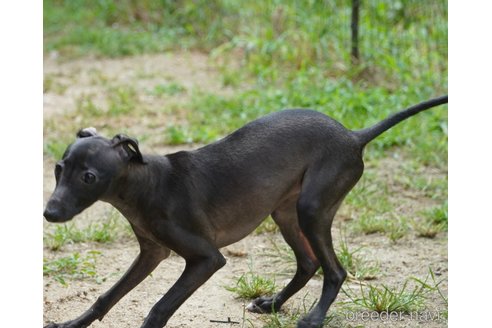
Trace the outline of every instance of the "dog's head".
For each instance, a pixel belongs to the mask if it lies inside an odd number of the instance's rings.
[[[130,163],[145,163],[139,149],[137,140],[121,134],[116,135],[112,140],[99,136],[94,128],[81,129],[77,134],[77,138],[74,143],[68,146],[62,158],[55,166],[56,187],[47,204],[43,216],[50,222],[66,222],[104,196],[110,188],[112,182],[126,171]]]

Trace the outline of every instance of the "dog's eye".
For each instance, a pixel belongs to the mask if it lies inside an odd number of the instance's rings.
[[[55,167],[55,169],[54,173],[56,178],[58,178],[60,176],[62,169],[62,165],[58,163],[57,163]]]
[[[87,184],[91,184],[94,183],[96,179],[95,175],[89,172],[87,172],[82,176],[82,180]]]

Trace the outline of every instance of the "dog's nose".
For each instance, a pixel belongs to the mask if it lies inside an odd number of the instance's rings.
[[[72,213],[71,211],[67,211],[67,207],[64,204],[60,199],[56,197],[52,197],[48,202],[43,213],[45,219],[49,222],[55,222],[59,223],[64,222],[71,220],[76,213]]]
[[[62,207],[60,206],[58,201],[53,199],[47,202],[47,204],[43,214],[47,221],[52,222],[62,222],[67,221],[67,219]]]
[[[53,208],[51,208],[47,206],[44,211],[43,215],[47,221],[52,222],[57,222],[60,218],[59,211]]]

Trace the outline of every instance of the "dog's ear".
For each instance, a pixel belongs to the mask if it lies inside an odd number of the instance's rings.
[[[121,149],[121,154],[130,161],[135,161],[144,164],[146,164],[140,151],[139,148],[137,139],[127,136],[123,134],[118,134],[112,138],[112,147]]]
[[[76,135],[77,138],[82,138],[96,136],[98,135],[97,132],[96,128],[92,127],[87,127],[89,128],[85,128],[78,131]]]

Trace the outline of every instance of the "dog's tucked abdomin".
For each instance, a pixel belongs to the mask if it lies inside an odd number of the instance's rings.
[[[297,260],[297,270],[291,282],[275,296],[257,298],[247,308],[255,312],[277,311],[288,298],[301,289],[321,266],[324,273],[323,287],[319,301],[309,314],[298,322],[298,327],[320,327],[329,307],[335,299],[346,274],[335,255],[330,230],[334,216],[343,199],[361,177],[364,168],[362,156],[365,145],[379,135],[399,122],[421,111],[448,102],[447,96],[424,102],[394,115],[372,127],[358,131],[349,131],[339,123],[321,113],[310,110],[287,110],[268,115],[248,124],[221,140],[193,151],[183,151],[164,156],[142,155],[135,139],[122,135],[109,139],[99,136],[93,128],[79,131],[76,141],[68,147],[55,169],[56,187],[46,206],[44,217],[51,222],[66,222],[98,200],[110,203],[128,219],[140,245],[140,253],[124,276],[108,291],[99,297],[92,307],[76,319],[60,324],[50,324],[46,327],[87,327],[96,319],[101,320],[114,304],[150,274],[172,250],[187,260],[185,270],[175,284],[153,307],[141,327],[150,328],[163,327],[182,303],[216,271],[227,263],[218,249],[244,238],[270,214],[278,225],[283,236],[294,252]]]

